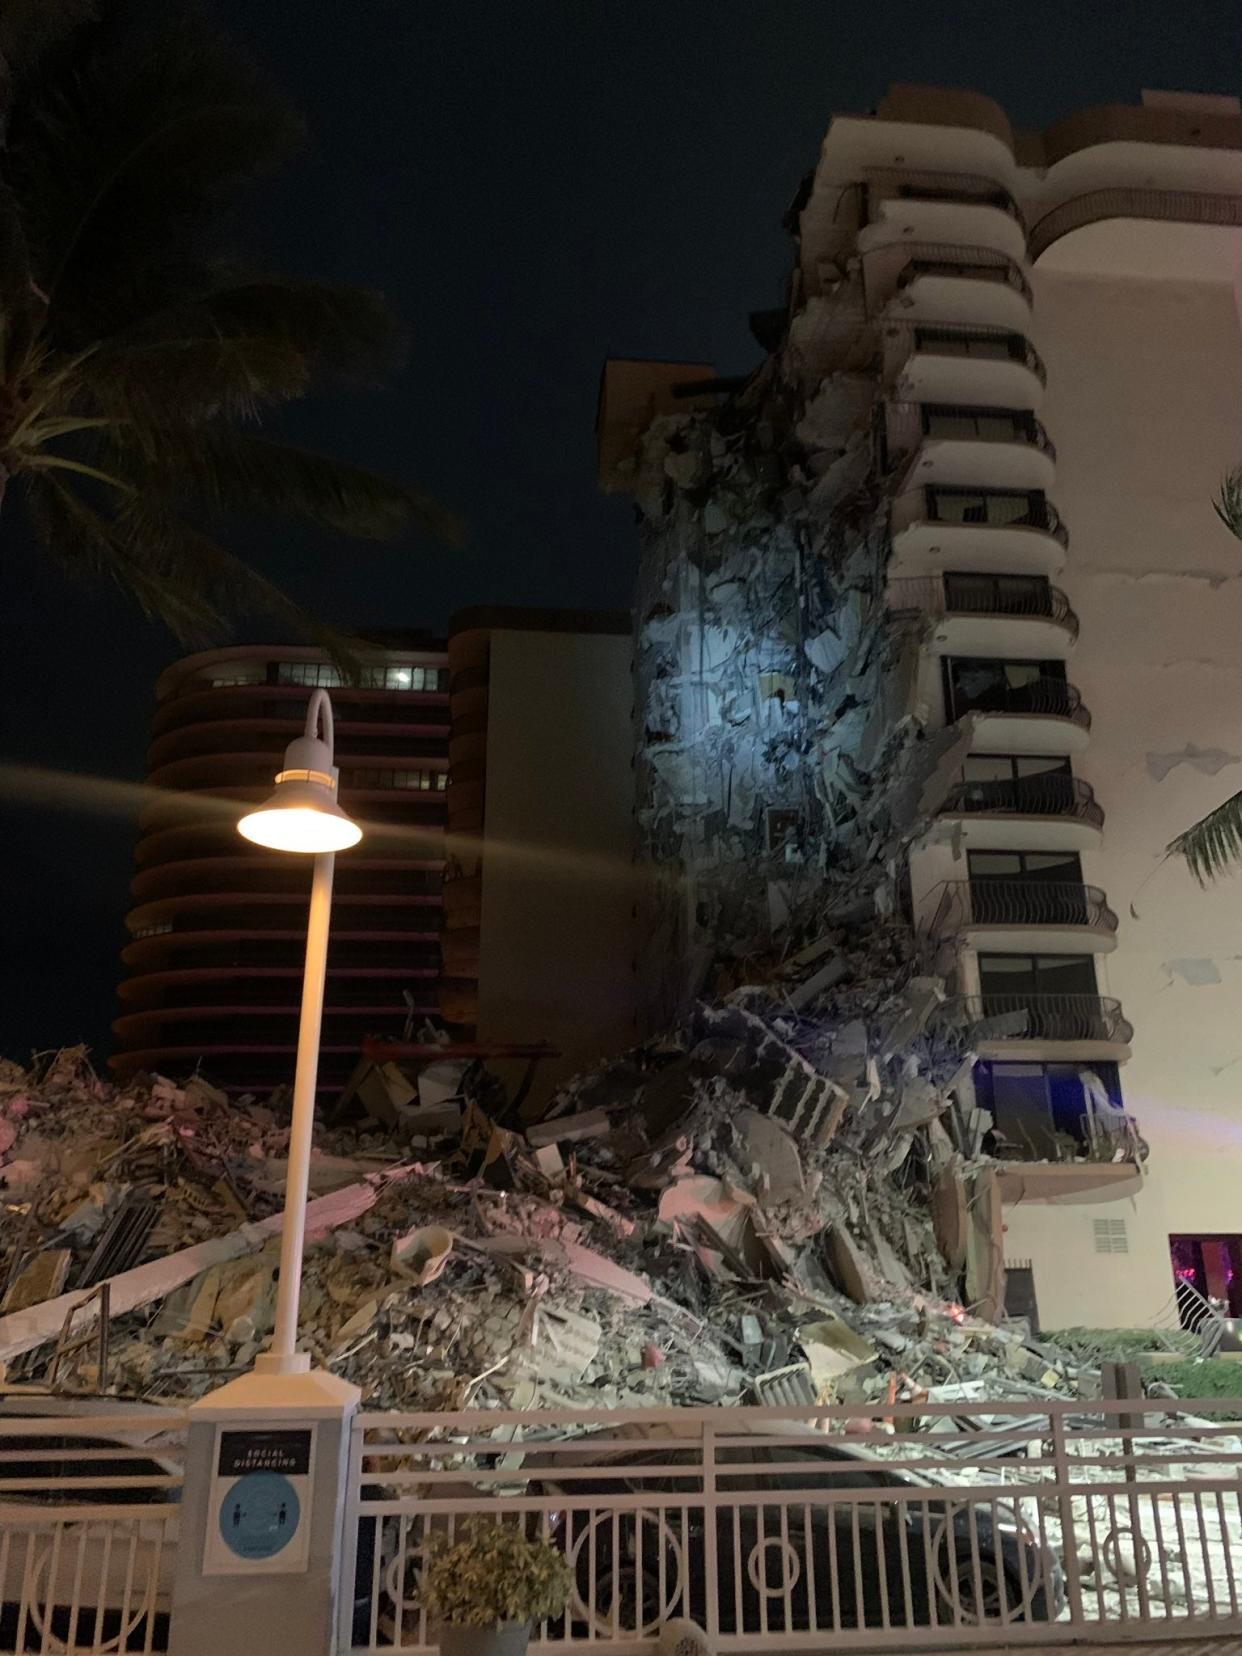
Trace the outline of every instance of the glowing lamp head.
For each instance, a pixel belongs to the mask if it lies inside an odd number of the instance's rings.
[[[345,850],[361,840],[362,830],[343,810],[336,799],[337,775],[328,745],[316,737],[306,736],[293,741],[286,750],[284,768],[276,777],[275,791],[260,807],[244,816],[237,825],[241,835],[256,844],[275,850],[307,854],[318,854]]]

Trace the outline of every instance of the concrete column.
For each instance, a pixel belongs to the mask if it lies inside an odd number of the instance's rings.
[[[170,1646],[177,1656],[221,1656],[222,1652],[260,1651],[263,1656],[334,1656],[340,1595],[352,1596],[353,1584],[341,1582],[347,1470],[351,1423],[361,1395],[358,1389],[321,1370],[290,1374],[248,1373],[191,1407],[174,1589]]]

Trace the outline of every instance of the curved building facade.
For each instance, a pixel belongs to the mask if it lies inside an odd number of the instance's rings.
[[[364,841],[337,862],[321,1052],[320,1091],[331,1095],[348,1077],[367,1033],[400,1034],[407,1017],[438,1014],[449,707],[447,654],[424,634],[376,634],[358,684],[346,684],[320,650],[296,646],[250,645],[199,653],[177,662],[160,677],[147,764],[150,798],[141,813],[130,911],[112,1069],[120,1079],[147,1068],[178,1077],[201,1066],[206,1077],[232,1093],[264,1092],[293,1078],[310,878],[309,861],[251,845],[236,832],[237,817],[269,793],[285,747],[303,728],[309,691],[322,685],[333,692],[341,802],[364,827]]]

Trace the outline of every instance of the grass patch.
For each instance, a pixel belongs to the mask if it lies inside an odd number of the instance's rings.
[[[1238,1407],[1223,1411],[1219,1416],[1215,1410],[1212,1418],[1242,1419],[1242,1361],[1217,1358],[1200,1361],[1183,1360],[1178,1362],[1140,1365],[1143,1379],[1159,1380],[1171,1386],[1183,1399],[1235,1399]]]
[[[1107,1361],[1133,1361],[1154,1350],[1177,1352],[1189,1359],[1198,1349],[1198,1338],[1193,1332],[1179,1329],[1155,1330],[1148,1328],[1126,1329],[1109,1329],[1074,1327],[1062,1331],[1045,1333],[1043,1337],[1047,1342],[1063,1349],[1077,1361],[1095,1366]],[[1162,1365],[1163,1372],[1181,1365]]]

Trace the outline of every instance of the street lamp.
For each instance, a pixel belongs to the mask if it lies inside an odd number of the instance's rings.
[[[270,1351],[257,1357],[255,1371],[268,1374],[300,1373],[309,1370],[309,1356],[296,1351],[305,1226],[335,854],[359,842],[363,833],[337,802],[338,772],[334,764],[334,731],[331,705],[327,692],[319,688],[311,696],[304,735],[288,745],[274,792],[262,806],[240,819],[237,827],[244,838],[264,847],[314,856],[293,1099],[275,1323]]]

